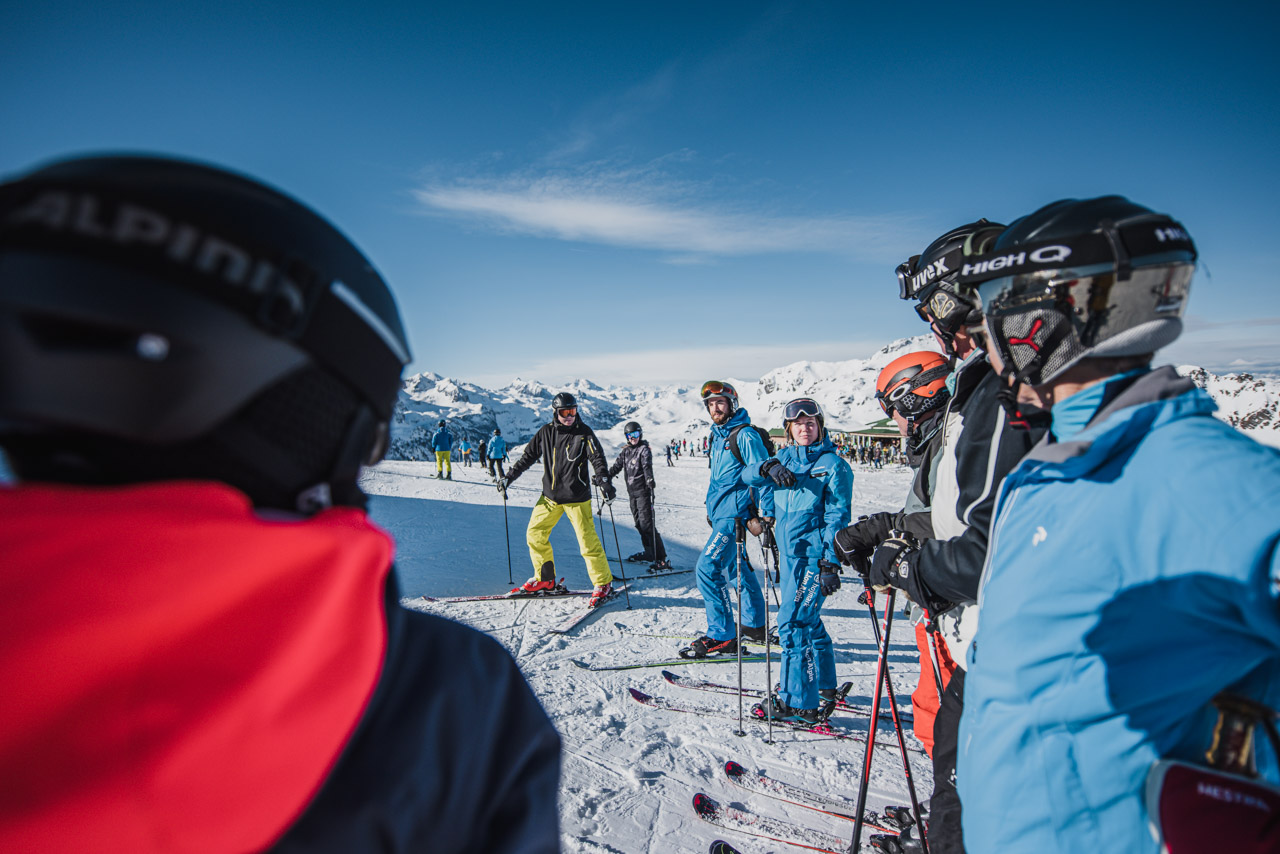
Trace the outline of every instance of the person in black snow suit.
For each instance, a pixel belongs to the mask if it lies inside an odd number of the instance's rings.
[[[666,462],[669,467],[673,467],[674,465],[672,458],[672,451],[671,444],[669,443],[664,447],[665,453]]]
[[[629,557],[630,561],[650,563],[653,570],[669,569],[665,547],[656,529],[653,499],[656,485],[652,468],[652,456],[649,444],[643,438],[641,426],[638,422],[630,421],[623,427],[626,443],[608,472],[610,479],[625,471],[625,479],[631,510],[644,550]]]
[[[218,168],[167,158],[118,156],[63,159],[0,185],[0,441],[15,480],[0,486],[0,578],[8,613],[0,628],[0,674],[6,693],[0,737],[0,852],[327,852],[551,854],[560,850],[557,797],[561,740],[510,655],[496,640],[455,622],[401,608],[391,537],[370,522],[358,481],[361,469],[382,459],[409,349],[393,294],[361,251],[311,209],[257,181]],[[76,209],[94,229],[67,227]],[[66,603],[92,600],[92,617]],[[193,263],[209,251],[217,264]]]
[[[961,805],[954,784],[967,649],[978,624],[977,593],[987,550],[989,528],[1000,483],[1044,433],[1012,423],[998,397],[1003,384],[985,354],[980,300],[957,281],[966,258],[983,252],[1005,228],[983,219],[948,232],[898,267],[899,296],[916,302],[915,312],[928,323],[940,347],[957,363],[946,383],[951,395],[943,414],[930,507],[931,538],[920,538],[892,529],[890,514],[876,514],[851,526],[837,538],[837,551],[844,563],[869,571],[869,580],[877,589],[900,588],[920,608],[942,637],[947,657],[958,665],[946,685],[933,729],[934,790],[929,807],[929,850],[935,854],[962,852]]]
[[[487,469],[488,459],[487,455],[488,447],[487,439],[482,438],[478,443],[477,448],[477,458],[478,464],[481,469]]]
[[[607,466],[600,444],[593,431],[579,418],[575,397],[565,391],[553,397],[552,420],[540,428],[506,476],[498,477],[497,488],[501,493],[535,462],[541,461],[544,467],[542,493],[534,507],[528,524],[526,537],[535,575],[518,589],[528,593],[553,590],[557,583],[553,550],[549,541],[551,531],[562,516],[567,515],[575,532],[594,590],[589,602],[592,607],[599,604],[612,593],[612,576],[606,555],[595,529],[591,507],[591,483],[597,484],[608,502],[616,498],[616,491],[609,480]],[[589,479],[588,466],[595,469],[595,477]]]

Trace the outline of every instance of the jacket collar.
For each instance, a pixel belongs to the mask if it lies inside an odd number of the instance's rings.
[[[1084,431],[1067,442],[1051,442],[1049,433],[1026,455],[1028,460],[1060,465],[1079,459],[1086,470],[1099,465],[1119,450],[1137,443],[1145,434],[1166,423],[1190,416],[1211,414],[1217,407],[1209,396],[1198,389],[1191,380],[1180,376],[1172,366],[1164,366],[1140,376],[1095,414]]]

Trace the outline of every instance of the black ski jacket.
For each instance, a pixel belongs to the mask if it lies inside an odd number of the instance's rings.
[[[598,440],[593,431],[578,417],[572,426],[566,428],[555,421],[542,426],[526,446],[521,458],[508,470],[507,481],[513,482],[534,463],[541,460],[544,468],[542,493],[545,497],[558,504],[577,503],[591,500],[591,480],[588,463],[601,479],[608,478],[608,468]]]
[[[642,440],[633,446],[628,443],[621,450],[614,464],[609,468],[608,475],[613,478],[620,472],[624,472],[626,486],[629,495],[648,494],[652,492],[655,481],[652,466],[652,454],[648,441]]]
[[[930,496],[931,520],[935,538],[922,543],[917,567],[917,579],[933,599],[957,604],[976,601],[997,490],[1001,481],[1043,435],[1043,430],[1030,431],[1013,428],[996,396],[1002,382],[984,355],[963,366],[958,373],[955,390],[945,411],[937,460],[927,460],[920,470],[923,476],[933,475]]]

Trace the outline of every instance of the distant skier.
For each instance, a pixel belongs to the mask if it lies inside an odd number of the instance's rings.
[[[708,633],[694,641],[688,649],[693,657],[730,654],[737,652],[738,626],[730,599],[727,580],[737,579],[736,525],[747,522],[757,507],[766,521],[772,521],[774,506],[772,489],[766,486],[754,491],[741,480],[744,467],[762,462],[768,455],[760,436],[751,426],[747,410],[739,408],[736,390],[728,383],[709,381],[702,386],[701,397],[713,423],[712,432],[716,440],[711,451],[712,472],[706,499],[707,516],[712,528],[712,533],[696,564],[696,578],[706,609]],[[763,643],[765,639],[766,604],[757,578],[744,562],[741,584],[743,595],[741,632],[743,637]],[[734,433],[738,455],[729,449],[730,433]]]
[[[438,424],[438,428],[432,436],[431,445],[435,453],[437,470],[436,479],[452,479],[451,470],[451,464],[453,437],[447,429],[445,421],[441,420]]]
[[[778,614],[778,630],[783,651],[779,693],[771,694],[753,711],[786,721],[818,723],[821,702],[837,699],[837,680],[832,640],[821,620],[820,611],[824,600],[840,588],[839,565],[834,545],[835,535],[849,524],[853,474],[848,464],[838,456],[825,428],[825,420],[820,406],[812,398],[798,398],[783,405],[783,429],[790,443],[776,455],[747,466],[742,475],[743,482],[762,488],[771,486],[776,513],[776,541],[781,559],[781,604]]]
[[[488,462],[488,474],[496,480],[505,476],[504,463],[508,457],[506,440],[502,437],[500,428],[495,427],[487,448]]]
[[[662,570],[669,569],[665,547],[655,525],[653,499],[656,485],[652,468],[652,456],[649,443],[643,439],[642,428],[638,422],[630,421],[624,427],[624,435],[626,442],[608,473],[611,478],[624,471],[630,507],[644,550],[630,556],[627,560],[651,563],[653,569]]]
[[[673,467],[674,465],[672,457],[672,448],[670,443],[665,444],[665,454],[666,462],[669,467]]]
[[[485,438],[481,438],[477,445],[477,462],[479,467],[483,470],[487,470],[488,466],[488,456],[487,458],[488,445]]]
[[[506,477],[498,477],[497,489],[502,492],[536,461],[544,467],[542,493],[534,507],[527,527],[527,544],[536,574],[518,589],[531,593],[553,590],[557,584],[553,550],[549,542],[550,533],[561,517],[568,515],[594,588],[589,605],[599,605],[612,591],[612,576],[604,549],[596,533],[591,508],[591,483],[598,483],[607,501],[616,497],[616,491],[609,481],[607,464],[595,433],[579,418],[576,398],[563,391],[554,397],[552,419],[538,430]],[[594,469],[596,477],[590,478],[589,468]]]
[[[469,441],[464,437],[459,440],[459,449],[463,461],[464,467],[471,467],[472,463],[472,449]]]

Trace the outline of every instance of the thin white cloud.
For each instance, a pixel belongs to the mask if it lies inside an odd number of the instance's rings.
[[[870,216],[830,215],[796,216],[736,210],[690,198],[699,189],[675,182],[666,183],[643,171],[625,170],[611,173],[587,172],[572,176],[561,175],[430,184],[415,191],[415,197],[428,212],[475,221],[499,230],[555,239],[675,253],[683,263],[708,257],[797,252],[834,252],[878,262],[898,260],[922,241],[914,222],[900,215]]]
[[[1275,331],[1275,327],[1280,327],[1280,318],[1243,318],[1227,321],[1210,321],[1193,316],[1186,319],[1186,331],[1177,341],[1157,354],[1156,363],[1192,364],[1218,373],[1237,372],[1280,372],[1280,338]]]

